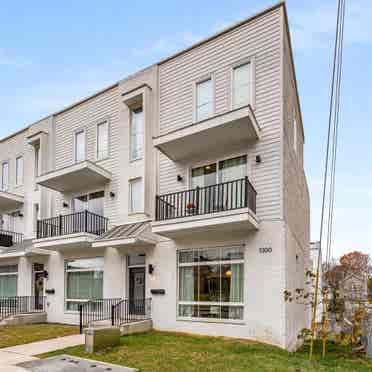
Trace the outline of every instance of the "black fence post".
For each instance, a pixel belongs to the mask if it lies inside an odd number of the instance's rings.
[[[81,335],[83,332],[83,318],[82,314],[83,310],[83,307],[80,303],[79,306],[79,331]]]

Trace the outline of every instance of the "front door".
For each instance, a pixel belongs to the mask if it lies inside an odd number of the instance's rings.
[[[42,264],[34,264],[34,286],[35,306],[35,310],[43,310],[44,300],[44,265]]]
[[[129,269],[129,292],[130,312],[133,314],[143,314],[145,310],[144,306],[145,304],[145,267],[135,267]]]

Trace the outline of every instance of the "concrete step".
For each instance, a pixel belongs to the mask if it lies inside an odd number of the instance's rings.
[[[47,316],[46,312],[41,312],[39,313],[35,313],[19,314],[11,316],[10,317],[5,319],[0,322],[0,326],[12,325],[33,324],[46,323],[47,321]]]

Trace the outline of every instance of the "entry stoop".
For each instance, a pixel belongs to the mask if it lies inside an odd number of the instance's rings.
[[[141,320],[143,321],[132,322],[124,324],[120,326],[120,333],[122,336],[127,335],[138,333],[142,333],[146,332],[151,331],[153,326],[152,321],[153,320]]]
[[[45,312],[39,312],[41,313],[36,313],[22,314],[14,315],[8,318],[4,319],[0,322],[0,326],[16,325],[35,324],[46,323],[47,321],[47,313]]]

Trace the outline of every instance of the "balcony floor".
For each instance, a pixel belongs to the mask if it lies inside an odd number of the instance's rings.
[[[175,239],[184,238],[192,235],[199,234],[197,235],[216,233],[245,232],[257,230],[259,229],[259,223],[255,214],[248,208],[241,208],[238,209],[208,214],[170,219],[162,221],[156,221],[152,223],[153,233],[155,233],[168,238]]]

